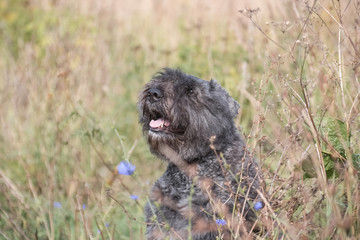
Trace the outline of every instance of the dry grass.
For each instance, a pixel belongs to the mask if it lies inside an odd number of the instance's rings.
[[[261,224],[268,232],[267,239],[279,238],[279,230],[283,239],[357,239],[360,234],[360,196],[359,191],[360,117],[360,61],[360,4],[359,0],[341,1],[246,1],[240,4],[235,1],[161,1],[145,0],[136,2],[108,0],[104,1],[34,0],[0,1],[0,171],[0,239],[144,239],[143,209],[151,183],[161,174],[164,164],[150,155],[137,122],[136,104],[138,91],[162,67],[180,67],[185,71],[206,79],[217,78],[243,106],[237,124],[241,127],[250,147],[263,165],[271,204],[260,213]],[[119,176],[116,171],[116,164],[127,158],[137,167],[133,176]],[[139,195],[139,200],[133,201],[129,195]],[[341,119],[340,126],[331,124]]]

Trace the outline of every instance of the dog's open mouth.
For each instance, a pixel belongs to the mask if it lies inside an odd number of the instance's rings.
[[[151,130],[154,131],[163,131],[169,128],[170,124],[170,122],[169,121],[162,118],[160,118],[156,120],[151,120],[149,124]]]
[[[173,128],[169,120],[167,120],[163,118],[160,118],[156,120],[151,120],[149,124],[150,128],[151,131],[156,132],[174,133],[182,134],[185,131],[181,128]]]

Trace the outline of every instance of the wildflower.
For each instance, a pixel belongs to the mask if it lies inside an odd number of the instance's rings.
[[[86,204],[83,204],[82,207],[83,210],[87,209],[86,208]]]
[[[111,225],[109,223],[105,223],[105,227],[107,228]],[[100,229],[97,229],[97,234],[99,235],[101,233]]]
[[[54,208],[61,208],[62,206],[60,202],[54,201],[53,204]]]
[[[134,200],[138,200],[139,197],[136,195],[131,195],[130,198]]]
[[[121,161],[119,165],[117,167],[118,173],[121,175],[132,175],[136,167],[129,162],[127,161]]]
[[[257,211],[259,211],[262,207],[263,209],[263,203],[258,201],[258,203],[257,201],[254,205],[254,209]]]
[[[220,226],[226,225],[226,220],[222,219],[216,219],[216,224]]]

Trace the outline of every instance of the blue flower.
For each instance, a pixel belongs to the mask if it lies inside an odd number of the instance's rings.
[[[86,208],[86,204],[83,204],[82,207],[83,210],[87,209]]]
[[[60,202],[54,201],[53,204],[54,208],[62,208],[62,206]]]
[[[121,161],[119,165],[117,167],[118,173],[121,175],[132,175],[136,167],[129,162],[127,161]]]
[[[105,227],[107,228],[111,225],[109,223],[105,223]],[[100,234],[101,233],[100,229],[97,229],[97,234]]]
[[[216,224],[220,226],[226,225],[226,220],[222,219],[216,219]]]
[[[257,201],[254,205],[254,209],[257,211],[258,211],[263,208],[263,203],[258,201],[258,203]]]
[[[139,197],[136,195],[131,195],[130,198],[134,200],[138,200]]]

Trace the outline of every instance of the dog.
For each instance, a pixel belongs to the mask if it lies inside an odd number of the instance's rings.
[[[143,132],[147,139],[151,152],[168,163],[166,171],[154,184],[150,193],[149,201],[145,207],[148,239],[188,239],[190,235],[193,240],[233,239],[237,237],[245,236],[252,231],[256,219],[255,204],[265,206],[258,192],[263,192],[261,171],[257,162],[246,148],[243,138],[235,126],[234,119],[237,115],[240,106],[216,80],[206,81],[194,76],[185,73],[178,69],[165,68],[153,76],[150,82],[146,84],[139,96],[138,106],[139,114],[139,119]]]

